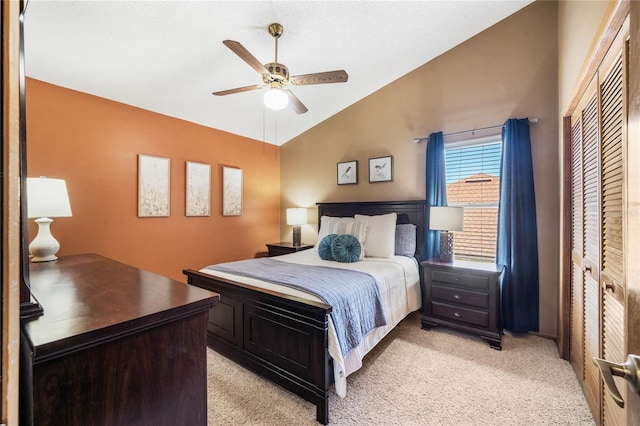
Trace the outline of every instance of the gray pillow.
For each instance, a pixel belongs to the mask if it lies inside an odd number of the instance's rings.
[[[396,225],[395,242],[395,255],[414,257],[416,250],[417,227],[413,224],[400,224]]]

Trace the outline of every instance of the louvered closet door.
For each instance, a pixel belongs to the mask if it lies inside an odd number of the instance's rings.
[[[601,218],[602,240],[600,283],[602,301],[602,345],[604,358],[612,362],[621,363],[626,360],[625,339],[625,287],[624,226],[624,175],[624,148],[626,115],[624,86],[625,76],[622,50],[610,52],[603,63],[604,76],[600,78],[601,106]],[[607,391],[603,391],[603,425],[627,425],[626,412],[615,403]],[[624,380],[615,378],[618,389],[622,397],[626,401],[628,387]]]
[[[616,404],[605,389],[598,370],[591,360],[595,357],[619,363],[626,361],[625,302],[625,287],[626,260],[624,255],[625,235],[624,216],[625,212],[626,116],[626,68],[625,41],[628,26],[627,22],[575,110],[571,120],[572,257],[571,262],[571,349],[570,358],[582,385],[586,400],[597,423],[607,426],[627,425],[627,412]],[[626,400],[628,385],[617,376],[615,380],[622,397]]]
[[[582,261],[583,253],[583,176],[582,169],[583,165],[582,158],[582,122],[580,114],[572,125],[571,156],[571,215],[572,219],[571,258],[571,347],[570,360],[576,373],[580,380],[584,381],[584,302]]]
[[[598,93],[593,91],[582,113],[583,167],[583,255],[584,329],[584,381],[583,386],[587,402],[595,419],[600,419],[601,397],[602,386],[598,369],[591,361],[593,357],[600,357],[600,296],[599,279],[600,249],[599,164],[599,140]]]

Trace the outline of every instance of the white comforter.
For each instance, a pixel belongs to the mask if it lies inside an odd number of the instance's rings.
[[[368,273],[376,279],[379,287],[386,319],[387,325],[375,329],[366,336],[359,346],[353,349],[344,357],[342,356],[333,324],[329,317],[329,353],[333,359],[334,365],[335,388],[336,394],[342,397],[346,396],[346,376],[362,367],[362,359],[383,337],[411,312],[420,308],[421,304],[419,274],[415,259],[403,256],[395,256],[391,258],[369,258],[353,263],[342,263],[322,260],[315,250],[306,250],[272,258],[281,261],[302,264],[336,267]],[[302,291],[256,279],[239,276],[203,268],[200,272],[219,277],[230,279],[257,287],[269,289],[310,300],[323,302],[316,297]]]

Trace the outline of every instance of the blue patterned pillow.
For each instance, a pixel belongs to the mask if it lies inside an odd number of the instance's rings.
[[[321,259],[326,260],[331,260],[331,261],[335,260],[332,253],[332,243],[337,236],[339,235],[335,234],[329,234],[323,238],[318,246],[318,253]]]
[[[336,237],[331,244],[331,249],[334,259],[339,262],[346,263],[351,263],[359,260],[362,249],[361,245],[357,238],[348,234],[344,234]]]

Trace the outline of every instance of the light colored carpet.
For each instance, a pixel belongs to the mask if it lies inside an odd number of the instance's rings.
[[[536,336],[516,337],[508,335],[503,336],[503,351],[495,351],[479,338],[442,328],[421,331],[419,313],[413,313],[403,321],[365,358],[363,368],[348,377],[347,396],[343,400],[331,392],[329,415],[331,425],[595,425],[570,363],[559,358],[555,342]],[[208,425],[318,425],[315,420],[315,406],[274,384],[256,375],[208,349]]]

